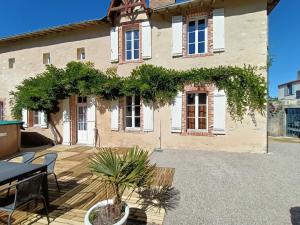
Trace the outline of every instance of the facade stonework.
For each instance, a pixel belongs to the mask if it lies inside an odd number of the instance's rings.
[[[178,70],[185,70],[193,68],[227,66],[243,66],[247,64],[254,65],[260,68],[265,68],[267,60],[268,27],[267,0],[242,0],[238,2],[234,0],[216,0],[213,6],[203,6],[195,0],[193,7],[186,6],[176,7],[163,11],[154,11],[150,14],[139,14],[133,22],[124,16],[116,24],[120,25],[118,41],[119,41],[119,63],[111,63],[110,31],[112,24],[104,20],[85,27],[79,27],[65,31],[53,32],[43,36],[37,36],[11,42],[0,42],[0,78],[3,88],[0,89],[0,98],[5,99],[5,115],[7,119],[13,119],[9,107],[9,92],[15,90],[16,85],[20,84],[23,80],[45,71],[45,66],[43,62],[43,53],[51,53],[51,63],[57,67],[62,68],[71,61],[77,61],[77,48],[84,48],[86,56],[85,62],[92,62],[97,69],[104,71],[109,68],[116,67],[120,76],[128,76],[136,67],[146,63]],[[96,127],[99,137],[96,146],[107,147],[115,147],[119,146],[130,147],[136,145],[151,149],[161,147],[167,149],[218,150],[243,152],[247,151],[258,152],[264,152],[267,145],[267,117],[255,114],[257,125],[253,124],[251,116],[246,116],[243,123],[234,121],[226,111],[226,118],[225,135],[216,135],[212,134],[214,113],[214,89],[210,86],[202,87],[187,87],[182,97],[182,133],[171,133],[172,121],[172,106],[168,104],[154,108],[153,132],[144,132],[142,127],[140,132],[124,132],[124,109],[125,103],[123,98],[119,100],[119,131],[111,131],[111,120],[110,101],[100,99],[97,103],[96,118]],[[124,63],[123,33],[125,29],[138,26],[140,33],[140,55],[142,43],[141,21],[149,19],[151,26],[152,57],[144,61],[141,55],[139,61]],[[188,133],[186,127],[186,91],[204,92],[208,94],[208,132],[198,133]],[[207,54],[191,56],[186,55],[186,35],[188,19],[194,16],[208,16],[208,50]],[[213,53],[213,16],[211,11],[216,8],[224,8],[225,52]],[[183,57],[173,57],[172,50],[172,16],[183,15]],[[77,115],[76,96],[70,98],[70,137],[72,145],[77,143]],[[63,137],[63,113],[61,109],[58,113],[50,115],[58,133]],[[15,69],[9,69],[7,61],[11,58],[15,58]],[[40,129],[43,135],[52,138],[51,129]],[[143,108],[141,108],[141,127],[144,124]],[[267,78],[267,71],[263,69],[258,72]],[[58,106],[62,109],[61,101]]]

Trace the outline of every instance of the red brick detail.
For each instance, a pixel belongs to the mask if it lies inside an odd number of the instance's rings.
[[[76,96],[71,96],[69,99],[70,117],[71,123],[70,130],[71,140],[71,144],[73,144],[73,145],[77,143],[77,113],[76,100]]]
[[[119,131],[128,132],[135,132],[133,133],[139,132],[143,132],[144,129],[143,124],[144,126],[144,122],[143,105],[141,100],[140,113],[140,130],[126,130],[125,119],[125,97],[123,97],[119,99],[119,126],[118,124]]]
[[[198,57],[212,56],[213,54],[213,14],[211,8],[198,7],[200,8],[195,8],[188,10],[185,11],[183,15],[183,57],[189,58]],[[188,50],[187,52],[188,46],[188,37],[187,39],[188,26],[187,26],[190,20],[196,17],[202,18],[205,17],[207,18],[207,53],[201,54],[188,55]]]
[[[171,4],[174,4],[175,2],[175,0],[150,0],[150,8],[155,8]]]
[[[215,89],[214,85],[210,84],[206,84],[202,85],[189,85],[184,87],[184,90],[182,98],[182,135],[203,136],[213,136],[213,127],[214,107],[214,91]],[[189,131],[187,130],[186,121],[186,109],[187,111],[186,101],[187,93],[207,93],[208,97],[208,103],[207,101],[208,107],[208,130],[207,132]]]
[[[28,127],[33,127],[33,111],[28,111]]]
[[[119,64],[134,63],[139,63],[143,62],[142,57],[142,27],[141,23],[137,22],[133,23],[126,22],[128,23],[123,23],[119,28]],[[135,29],[139,30],[139,59],[135,60],[126,61],[125,54],[125,34],[126,33],[124,32]]]

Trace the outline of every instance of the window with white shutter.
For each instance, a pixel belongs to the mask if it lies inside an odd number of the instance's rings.
[[[22,121],[24,122],[23,127],[28,127],[28,110],[26,109],[22,109]]]
[[[119,131],[119,101],[117,100],[113,101],[112,100],[111,109],[111,130],[117,131],[118,129]]]
[[[143,59],[150,59],[152,56],[152,46],[151,27],[149,21],[144,21],[146,22],[142,22],[142,55]]]
[[[173,16],[172,19],[172,55],[175,56],[182,56],[183,51],[182,40],[183,25],[182,16]]]
[[[180,133],[182,128],[182,92],[179,92],[173,101],[172,105],[171,106],[171,132],[178,133]]]
[[[216,90],[214,93],[214,113],[213,111],[214,116],[214,120],[213,133],[216,134],[225,134],[225,129],[226,111],[226,96],[224,91],[220,91]]]
[[[213,10],[213,46],[214,52],[220,52],[225,50],[225,25],[224,8],[220,8],[222,9],[217,9]]]
[[[143,125],[144,131],[149,132],[153,131],[154,127],[154,114],[153,103],[143,103],[143,115],[144,127]]]
[[[111,30],[110,34],[111,42],[111,61],[114,62],[118,62],[119,58],[119,40],[118,27],[112,27]]]

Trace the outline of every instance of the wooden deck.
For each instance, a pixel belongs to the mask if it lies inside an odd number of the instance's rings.
[[[112,191],[106,189],[103,183],[94,175],[89,171],[88,164],[88,158],[96,151],[90,147],[82,146],[65,147],[67,146],[55,146],[55,147],[38,152],[37,155],[43,154],[47,152],[58,152],[58,158],[56,168],[56,172],[61,190],[61,192],[58,192],[53,179],[49,176],[49,195],[51,207],[49,212],[51,225],[59,225],[66,224],[75,225],[83,224],[84,215],[89,208],[97,202],[112,197]],[[165,211],[152,208],[145,210],[137,203],[138,198],[138,194],[134,193],[127,201],[130,207],[130,214],[128,224],[145,224],[158,225],[162,224],[165,215]],[[38,225],[47,224],[47,219],[39,210],[41,206],[33,207],[28,212],[28,208],[14,212],[14,224],[22,224],[26,225],[33,224]],[[155,186],[171,185],[172,183],[175,170],[171,168],[157,168],[154,185]],[[5,224],[7,218],[5,214],[0,214],[0,224]],[[118,149],[118,153],[122,154],[127,149]]]

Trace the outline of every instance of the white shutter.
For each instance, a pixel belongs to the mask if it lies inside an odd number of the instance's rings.
[[[117,100],[113,101],[112,100],[111,111],[111,130],[116,130],[116,132],[119,128],[119,101]]]
[[[118,62],[119,58],[118,50],[119,46],[118,27],[112,27],[110,32],[111,44],[111,61],[114,62]]]
[[[94,98],[89,97],[88,99],[87,116],[87,123],[88,141],[88,145],[95,145],[96,135],[96,99]]]
[[[63,119],[63,144],[66,145],[70,145],[71,143],[70,131],[71,127],[70,112],[69,98],[65,99],[64,99],[62,103]]]
[[[40,114],[41,124],[41,128],[47,128],[48,124],[47,118],[47,114],[45,112],[41,111]]]
[[[172,19],[172,52],[173,56],[181,56],[182,54],[182,28],[183,30],[182,16],[173,16]]]
[[[171,132],[175,132],[179,133],[181,132],[182,124],[182,92],[179,92],[173,102],[171,106]]]
[[[152,52],[151,54],[152,48],[151,31],[151,27],[149,21],[144,21],[146,22],[142,22],[142,55],[143,59],[150,59],[152,56]]]
[[[27,128],[28,126],[28,110],[26,109],[22,109],[22,121],[24,122],[23,127]]]
[[[225,50],[225,31],[224,12],[224,8],[220,8],[222,9],[217,9],[213,10],[213,46],[214,52],[220,52]]]
[[[216,134],[225,134],[225,129],[226,111],[226,97],[225,92],[221,90],[221,91],[216,90],[215,92],[214,90],[214,124],[213,133]]]
[[[154,127],[154,114],[153,103],[144,103],[143,105],[144,127],[144,131],[149,132],[153,131]]]

